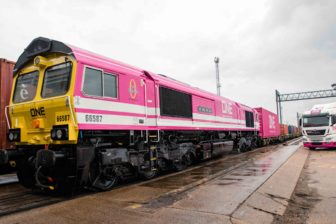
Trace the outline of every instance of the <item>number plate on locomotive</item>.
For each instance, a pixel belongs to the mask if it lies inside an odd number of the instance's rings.
[[[85,121],[91,123],[101,123],[103,118],[103,117],[104,116],[100,115],[86,114],[85,117]]]
[[[62,114],[56,113],[55,119],[55,123],[68,123],[70,120],[70,115],[68,114]]]

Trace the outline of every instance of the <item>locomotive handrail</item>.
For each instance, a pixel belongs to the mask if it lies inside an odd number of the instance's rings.
[[[144,94],[145,102],[144,107],[145,105],[145,111],[146,121],[147,123],[148,113],[148,109],[147,94],[147,86],[145,81],[143,79],[144,85]]]
[[[7,110],[9,107],[9,105],[5,106],[5,115],[8,128],[8,129],[12,128],[10,126],[10,123],[8,117]]]
[[[73,123],[75,126],[76,128],[77,126],[77,122],[76,124],[74,116],[71,103],[70,98],[70,97],[68,94],[67,96],[69,104],[69,107],[71,115],[73,122]]]
[[[71,115],[72,120],[75,127],[77,127],[78,126],[75,120],[74,115],[72,108],[70,97],[69,95],[65,95],[67,96],[62,96],[50,98],[39,100],[31,102],[32,103],[38,103],[43,101],[52,100],[60,98],[66,98],[68,103],[67,103],[69,107]],[[11,128],[8,116],[7,108],[9,110],[10,107],[14,107],[20,105],[27,104],[27,102],[22,102],[24,103],[20,103],[13,105],[9,105],[5,106],[5,115],[7,123],[9,129]]]

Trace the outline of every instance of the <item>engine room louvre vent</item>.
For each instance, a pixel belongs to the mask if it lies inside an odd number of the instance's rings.
[[[160,93],[160,111],[162,116],[180,117],[183,118],[192,118],[192,106],[191,95],[189,94],[178,91],[164,87],[161,86],[159,91]]]
[[[26,56],[32,56],[37,55],[41,53],[45,52],[49,50],[51,46],[51,42],[50,40],[46,38],[41,37],[37,39],[36,39],[32,42],[29,45],[26,49],[27,54],[29,54]]]

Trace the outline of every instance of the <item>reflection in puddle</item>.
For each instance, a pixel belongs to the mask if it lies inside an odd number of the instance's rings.
[[[214,184],[223,185],[228,185],[237,184],[251,177],[260,177],[269,175],[279,166],[279,162],[287,158],[296,149],[286,150],[280,150],[278,148],[265,153],[257,152],[241,155],[238,157],[223,159],[197,168],[170,176],[165,177],[157,181],[150,182],[141,184],[141,186],[148,187],[173,190],[181,188],[198,181],[205,179],[218,173],[226,170],[229,172],[223,177],[218,177]],[[258,182],[264,178],[259,178],[253,181]],[[238,167],[230,171],[229,170],[235,167]],[[248,179],[248,183],[253,180]]]

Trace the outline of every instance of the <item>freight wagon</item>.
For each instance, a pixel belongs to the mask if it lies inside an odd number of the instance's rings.
[[[260,121],[259,138],[259,144],[257,145],[264,145],[281,142],[294,138],[298,137],[302,134],[301,133],[300,129],[292,125],[279,124],[278,115],[264,108],[258,107],[260,108],[255,108],[258,113],[259,123]]]
[[[10,149],[14,147],[14,144],[9,142],[7,139],[8,126],[9,126],[6,120],[6,117],[5,112],[6,112],[5,108],[9,103],[10,96],[11,92],[12,82],[13,77],[12,74],[13,74],[14,62],[4,59],[0,58],[0,150],[3,149]],[[0,174],[6,173],[11,170],[11,166],[15,166],[15,162],[11,162],[10,164],[0,165]]]
[[[258,113],[259,120],[260,124],[259,134],[260,140],[260,144],[262,145],[266,145],[272,143],[278,142],[279,141],[280,133],[280,129],[279,125],[278,116],[274,113],[264,108],[260,107],[259,108],[255,108]]]
[[[290,139],[301,136],[301,132],[299,128],[293,125],[281,124],[280,127],[280,134],[282,141]]]

